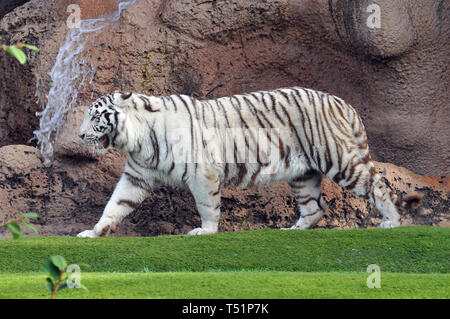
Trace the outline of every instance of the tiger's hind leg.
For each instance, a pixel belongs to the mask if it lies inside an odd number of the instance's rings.
[[[374,173],[375,169],[373,168],[371,171],[373,175],[369,183],[370,187],[369,192],[369,198],[370,202],[374,204],[377,209],[383,216],[383,221],[380,225],[381,228],[392,228],[401,226],[400,220],[400,216],[394,203],[396,202],[396,195],[392,191],[388,189],[385,183],[381,179],[381,175]]]
[[[322,175],[318,172],[311,171],[303,176],[297,178],[290,183],[291,188],[297,203],[300,214],[300,218],[295,225],[288,229],[307,229],[317,224],[318,221],[323,217],[326,204],[321,195],[322,187]]]
[[[347,189],[357,195],[369,200],[370,203],[375,205],[376,209],[382,214],[384,220],[380,225],[381,228],[391,228],[400,226],[400,215],[399,215],[395,204],[397,201],[397,197],[386,185],[382,180],[380,175],[376,171],[373,163],[368,155],[367,158],[355,161],[348,164],[353,167],[348,170],[352,172],[348,177],[338,181],[339,185]]]

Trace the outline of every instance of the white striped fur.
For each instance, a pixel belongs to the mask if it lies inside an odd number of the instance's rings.
[[[194,198],[202,221],[202,227],[194,229],[188,234],[207,234],[217,232],[220,213],[220,191],[223,186],[247,187],[255,184],[285,181],[290,184],[298,205],[300,219],[291,229],[306,229],[316,224],[324,214],[325,204],[321,196],[321,186],[322,176],[326,176],[356,194],[364,197],[374,204],[383,216],[384,220],[381,226],[387,228],[400,226],[400,220],[395,206],[406,208],[418,205],[421,199],[420,195],[409,195],[407,201],[403,201],[387,188],[375,170],[369,152],[365,130],[360,118],[352,107],[339,98],[322,92],[296,87],[262,91],[219,98],[214,100],[198,100],[185,95],[173,95],[156,97],[133,93],[114,93],[98,99],[86,112],[84,121],[80,128],[80,136],[100,152],[111,146],[128,153],[128,159],[121,178],[99,221],[93,229],[80,233],[78,237],[91,237],[104,236],[115,230],[120,222],[147,197],[149,191],[159,185],[171,185],[189,188]]]

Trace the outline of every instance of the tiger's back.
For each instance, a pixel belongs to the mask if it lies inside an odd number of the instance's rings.
[[[189,121],[181,120],[193,128],[191,133],[187,127],[184,143],[192,146],[197,159],[203,157],[201,153],[214,152],[216,161],[224,171],[223,181],[225,185],[246,187],[255,184],[282,180],[289,181],[311,170],[318,171],[335,181],[345,186],[354,181],[356,170],[342,171],[349,161],[353,161],[356,166],[359,160],[369,165],[370,158],[364,126],[354,109],[339,98],[322,92],[294,87],[268,91],[262,91],[225,97],[214,100],[195,100],[185,96],[162,97],[163,99],[180,100],[184,107],[181,111],[183,119],[189,118]],[[179,129],[179,124],[172,129]],[[191,158],[191,153],[186,157]]]

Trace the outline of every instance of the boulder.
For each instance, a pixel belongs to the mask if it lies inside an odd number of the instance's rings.
[[[395,1],[385,0],[368,0],[356,1],[337,0],[330,3],[330,13],[334,21],[340,40],[347,44],[354,54],[365,55],[369,58],[379,60],[399,56],[409,50],[414,43],[414,28],[416,24],[412,17],[411,10],[417,15],[419,5],[415,4],[408,0],[399,0]],[[430,18],[435,19],[438,17],[431,17]]]
[[[79,128],[84,118],[84,113],[88,106],[83,106],[71,110],[67,113],[66,120],[64,125],[61,129],[57,138],[54,144],[54,152],[55,156],[59,157],[63,157],[67,156],[72,157],[76,157],[89,159],[93,159],[97,157],[92,148],[85,144],[82,139],[78,137]]]

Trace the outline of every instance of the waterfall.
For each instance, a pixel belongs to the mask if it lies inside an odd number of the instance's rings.
[[[40,150],[46,165],[50,165],[53,154],[53,141],[58,135],[60,130],[64,123],[67,112],[76,105],[79,91],[85,88],[87,84],[93,80],[95,71],[89,64],[82,54],[90,36],[95,34],[104,28],[113,24],[119,20],[123,9],[134,4],[137,0],[132,0],[119,3],[118,9],[115,13],[96,19],[81,20],[78,28],[70,28],[57,55],[55,64],[49,74],[51,79],[51,88],[46,96],[47,102],[42,111],[35,114],[40,118],[40,125],[39,130],[34,131],[35,138],[40,146]],[[44,105],[44,100],[39,89],[39,77],[36,86],[36,94],[39,104]]]

